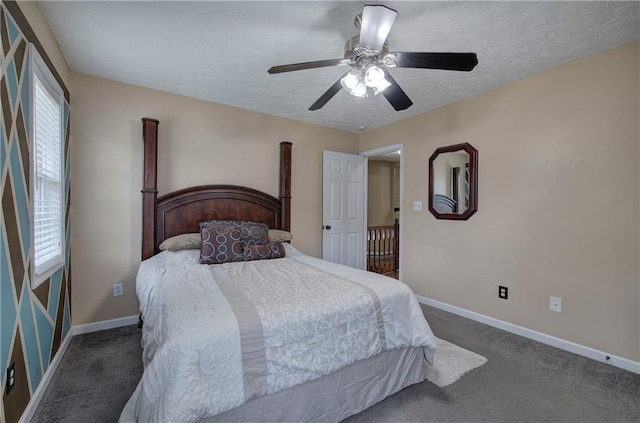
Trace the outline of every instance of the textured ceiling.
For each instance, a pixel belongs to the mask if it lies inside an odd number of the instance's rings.
[[[321,110],[310,112],[307,108],[345,72],[345,67],[333,67],[270,75],[266,71],[270,66],[343,57],[345,40],[358,33],[352,21],[367,2],[340,1],[322,2],[244,2],[180,2],[44,1],[40,6],[72,70],[105,78],[246,109],[354,132],[377,128],[424,112],[640,38],[640,2],[383,2],[399,13],[388,39],[391,51],[476,52],[480,64],[471,72],[395,68],[390,72],[414,103],[409,109],[396,113],[383,97],[355,98],[342,90]]]

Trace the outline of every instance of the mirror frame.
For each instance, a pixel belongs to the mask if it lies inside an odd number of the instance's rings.
[[[437,148],[429,159],[429,189],[428,198],[429,210],[436,219],[453,220],[468,220],[471,216],[477,212],[478,180],[478,151],[474,147],[467,143],[463,143],[444,147]],[[469,207],[465,212],[460,214],[454,213],[440,213],[435,210],[433,202],[434,190],[434,168],[433,164],[436,158],[441,154],[446,153],[456,152],[463,151],[469,155]]]

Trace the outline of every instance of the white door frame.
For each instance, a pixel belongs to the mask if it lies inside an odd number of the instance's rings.
[[[401,143],[362,152],[359,154],[365,157],[364,169],[366,177],[365,176],[364,191],[364,204],[368,205],[368,158],[373,156],[400,151],[400,172],[399,201],[400,209],[399,213],[400,229],[399,260],[399,268],[398,279],[402,281],[403,269],[403,254],[404,228],[403,215],[404,209],[403,205],[404,187],[404,174],[403,143]],[[364,230],[366,234],[367,228],[367,222],[368,206],[365,207]],[[364,256],[364,261],[366,264],[366,245],[363,252]]]

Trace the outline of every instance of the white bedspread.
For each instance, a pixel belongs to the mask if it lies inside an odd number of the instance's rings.
[[[142,262],[137,277],[137,292],[144,323],[142,340],[144,373],[136,391],[123,411],[120,422],[193,422],[234,408],[253,398],[281,390],[324,376],[355,362],[391,349],[418,346],[425,346],[425,358],[431,363],[436,341],[411,290],[404,283],[382,276],[302,255],[289,244],[285,244],[287,256],[281,259],[211,265],[198,264],[199,250],[164,252]]]

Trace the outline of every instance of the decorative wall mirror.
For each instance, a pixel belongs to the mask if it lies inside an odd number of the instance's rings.
[[[478,151],[468,143],[437,148],[429,160],[429,209],[436,219],[461,220],[468,220],[477,210]]]

